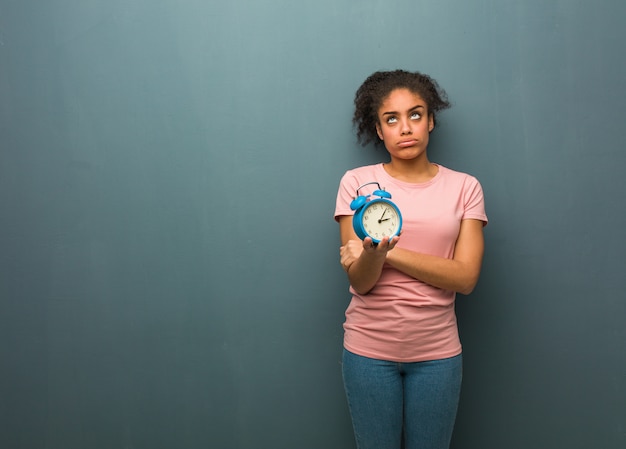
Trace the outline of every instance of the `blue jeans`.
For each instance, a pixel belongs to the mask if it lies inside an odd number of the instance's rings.
[[[462,376],[462,355],[440,360],[410,363],[402,363],[373,359],[354,354],[344,349],[343,354],[343,379],[358,449],[449,449],[459,400]]]

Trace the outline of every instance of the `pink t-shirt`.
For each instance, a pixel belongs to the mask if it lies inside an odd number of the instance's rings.
[[[456,292],[437,288],[415,279],[385,264],[380,278],[376,285],[368,294],[360,295],[350,287],[352,298],[346,312],[346,320],[344,324],[344,345],[347,350],[366,357],[402,362],[411,362],[442,359],[460,354],[461,349],[454,306]],[[387,174],[381,163],[348,170],[341,180],[336,202],[335,217],[355,214],[350,208],[350,203],[356,195],[356,189],[363,184],[374,181],[392,195],[391,199],[400,209],[403,221],[401,237],[397,246],[416,252],[448,258],[452,258],[461,223],[465,219],[476,219],[487,223],[482,188],[477,179],[469,175],[451,170],[440,165],[437,175],[426,183],[417,184],[400,181]],[[378,186],[370,185],[359,191],[360,195],[371,194]]]

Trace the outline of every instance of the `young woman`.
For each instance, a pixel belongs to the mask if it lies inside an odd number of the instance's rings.
[[[334,217],[339,222],[342,245],[340,249],[341,264],[348,276],[352,298],[346,312],[344,331],[343,378],[358,449],[400,449],[403,441],[405,449],[448,449],[451,439],[461,387],[462,359],[454,306],[456,293],[469,294],[478,281],[484,249],[483,227],[487,222],[481,185],[474,177],[430,162],[427,152],[430,135],[435,128],[437,113],[450,106],[443,91],[433,79],[420,72],[396,71],[374,73],[356,90],[354,120],[359,141],[364,145],[371,142],[382,143],[389,155],[389,162],[349,170],[341,179]],[[351,203],[359,187],[375,181],[389,193],[403,215],[402,235],[384,239],[377,245],[368,237],[361,241],[353,231]]]

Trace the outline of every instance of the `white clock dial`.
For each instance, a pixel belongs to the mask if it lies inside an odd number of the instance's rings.
[[[395,207],[383,201],[376,201],[366,206],[366,210],[364,211],[362,220],[363,226],[368,235],[375,239],[380,240],[386,237],[393,236],[398,233],[401,221],[398,212]]]

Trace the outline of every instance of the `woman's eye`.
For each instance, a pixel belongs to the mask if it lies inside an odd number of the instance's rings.
[[[420,118],[422,116],[417,112],[415,112],[411,114],[411,119],[415,120]]]
[[[387,124],[392,124],[397,122],[397,118],[395,117],[388,117],[387,120]]]

